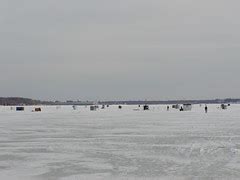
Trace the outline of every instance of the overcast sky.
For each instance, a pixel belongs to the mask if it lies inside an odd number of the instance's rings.
[[[0,96],[20,96],[46,100],[65,100],[69,99],[92,100],[123,100],[154,99],[158,100],[179,99],[197,99],[235,97],[240,97],[240,1],[234,0],[0,0]]]

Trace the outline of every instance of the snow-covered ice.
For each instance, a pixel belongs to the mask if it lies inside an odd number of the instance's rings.
[[[75,110],[70,106],[62,106],[61,108],[42,106],[42,112],[31,112],[34,107],[27,107],[24,112],[16,112],[7,107],[0,107],[0,179],[48,179],[53,180],[58,179],[62,180],[73,179],[240,179],[240,105],[233,105],[226,110],[218,110],[219,105],[209,105],[209,114],[204,114],[204,106],[194,105],[191,112],[181,112],[171,109],[167,113],[166,106],[150,106],[150,111],[133,111],[139,107],[125,105],[120,111],[116,105],[105,109],[91,112],[89,108],[79,107]]]

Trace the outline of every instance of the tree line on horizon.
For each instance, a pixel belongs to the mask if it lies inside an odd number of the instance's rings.
[[[240,103],[240,99],[236,99],[228,98],[227,99],[223,99],[205,100],[176,100],[156,101],[144,101],[138,100],[140,101],[100,101],[96,103],[99,104],[105,104],[112,105],[121,104],[134,105],[151,104],[149,105],[158,104],[184,104],[188,103],[193,104],[216,104],[235,103]],[[27,105],[89,105],[96,104],[95,102],[87,101],[68,101],[64,102],[58,101],[46,101],[36,100],[28,98],[16,97],[0,97],[0,105],[5,106]]]

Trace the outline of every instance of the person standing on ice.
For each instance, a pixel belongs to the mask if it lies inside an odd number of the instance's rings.
[[[167,106],[167,111],[169,111],[169,106]]]
[[[205,106],[205,113],[209,112],[208,111],[208,108],[206,104]]]

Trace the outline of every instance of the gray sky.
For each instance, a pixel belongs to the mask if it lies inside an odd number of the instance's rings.
[[[240,75],[240,1],[232,0],[102,0],[0,0],[0,96],[20,96],[48,100],[61,99],[101,100],[154,99],[160,100],[177,99],[194,99],[239,97],[240,87],[239,79]]]

